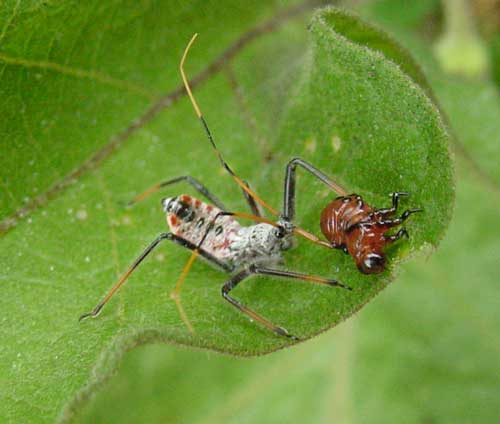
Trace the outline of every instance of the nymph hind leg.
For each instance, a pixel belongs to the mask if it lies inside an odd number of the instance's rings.
[[[93,310],[80,316],[79,321],[90,317],[94,318],[98,316],[104,306],[127,280],[132,273],[151,252],[164,240],[170,240],[183,247],[193,251],[197,250],[199,254],[204,257],[212,263],[226,272],[230,272],[232,268],[223,262],[220,261],[204,250],[199,248],[187,240],[172,233],[162,233],[152,242],[148,246],[136,259],[123,275],[119,279],[112,287],[99,303],[95,306]],[[185,315],[179,301],[177,304],[180,312],[181,316]]]
[[[184,247],[191,251],[192,253],[188,261],[185,265],[179,277],[176,282],[174,289],[170,292],[170,298],[175,301],[179,314],[181,318],[190,332],[194,334],[194,329],[181,303],[180,294],[185,279],[198,255],[202,256],[210,262],[223,270],[227,272],[232,272],[233,267],[224,262],[221,261],[209,253],[200,246],[192,243],[180,237],[176,236],[176,242],[183,247]]]
[[[306,282],[342,287],[351,290],[350,288],[334,280],[287,271],[271,269],[254,265],[252,265],[232,277],[223,285],[221,292],[224,299],[243,313],[252,319],[258,322],[276,334],[282,336],[295,340],[299,340],[297,337],[289,333],[285,328],[276,325],[253,310],[240,302],[229,294],[236,286],[244,280],[254,275],[260,274],[285,278],[293,280],[302,280]]]

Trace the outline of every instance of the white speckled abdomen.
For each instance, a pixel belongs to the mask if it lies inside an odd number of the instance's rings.
[[[167,222],[171,230],[174,234],[187,240],[195,245],[199,244],[209,225],[222,210],[185,194],[177,197],[174,202],[182,204],[188,205],[193,214],[183,218],[179,215],[179,208],[175,208],[176,203],[172,206],[172,211],[167,211]],[[225,262],[232,262],[231,258],[233,254],[230,247],[239,230],[241,230],[241,225],[230,216],[219,216],[203,243],[202,249],[206,251],[218,259]]]
[[[282,258],[281,251],[291,247],[291,240],[289,236],[284,237],[276,227],[263,223],[246,227],[242,226],[231,216],[222,216],[218,217],[206,237],[201,248],[214,257],[237,268],[256,263],[273,263],[280,262]],[[197,246],[205,235],[210,224],[222,210],[185,194],[174,198],[163,199],[163,203],[168,225],[173,233]]]

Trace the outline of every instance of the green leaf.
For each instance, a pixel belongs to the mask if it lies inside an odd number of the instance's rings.
[[[0,387],[0,416],[13,421],[51,421],[69,399],[76,399],[65,409],[65,419],[110,374],[125,351],[145,342],[160,341],[206,348],[241,355],[263,354],[291,344],[245,319],[220,298],[220,286],[228,277],[200,262],[195,264],[182,291],[182,303],[197,332],[190,335],[168,295],[189,255],[175,246],[161,246],[134,274],[97,319],[78,324],[77,317],[91,307],[149,242],[166,229],[157,197],[127,211],[119,205],[158,180],[188,174],[199,178],[234,210],[246,210],[241,194],[228,176],[221,171],[186,98],[156,120],[144,123],[126,144],[91,174],[82,175],[78,182],[1,238],[2,319],[1,380],[22,383]],[[410,243],[402,242],[389,252],[391,267],[414,251],[436,245],[448,223],[453,194],[447,140],[437,109],[410,77],[386,57],[335,32],[335,26],[354,19],[331,8],[318,12],[311,23],[311,52],[303,59],[304,25],[292,25],[257,42],[195,93],[222,151],[235,170],[273,205],[280,205],[285,164],[293,156],[302,156],[378,207],[389,204],[388,192],[405,189],[413,195],[403,206],[423,206],[426,212],[409,220]],[[389,271],[380,276],[362,277],[349,257],[302,242],[285,257],[289,269],[337,278],[355,288],[354,292],[262,278],[252,280],[235,290],[236,297],[303,338],[311,337],[354,313],[390,281]],[[164,68],[173,82],[181,49],[198,26],[208,30],[189,55],[189,75],[205,66],[250,25],[250,16],[259,23],[270,9],[229,10],[205,3],[191,11],[166,6],[138,11],[114,5],[119,31],[113,31],[109,48],[123,53],[124,66],[140,61],[159,82]],[[298,182],[298,224],[317,232],[320,209],[333,196],[317,183],[301,176]],[[93,102],[75,96],[89,87],[74,87],[80,80],[65,82],[73,88],[64,91],[55,79],[55,88],[63,97],[41,95],[32,103],[38,114],[58,115],[53,112],[79,100],[92,118]],[[62,56],[77,64],[96,31],[82,31],[83,35],[69,44],[76,57]],[[145,48],[152,48],[155,57],[168,50],[168,67],[141,57]],[[114,100],[123,102],[119,107],[99,104],[111,117],[128,108],[128,99],[115,93]],[[90,8],[85,16],[99,28],[109,28],[105,13],[94,15]],[[25,16],[34,20],[70,12],[63,8]],[[102,140],[86,118],[83,134]],[[58,150],[56,162],[78,150],[67,147]],[[73,126],[62,124],[59,129],[66,139],[71,139]],[[296,80],[297,64],[304,62],[304,73]],[[161,195],[190,191],[188,187],[179,187]],[[41,44],[47,35],[42,31],[33,36]],[[67,18],[56,21],[71,32]],[[76,164],[86,155],[74,153]],[[99,44],[88,49],[99,55]],[[186,25],[186,16],[199,16]],[[11,167],[23,158],[13,156]],[[131,100],[132,112],[141,108]],[[55,180],[44,178],[45,188]],[[138,33],[125,30],[138,25]],[[251,142],[260,134],[262,143]],[[125,77],[136,75],[128,68]],[[16,193],[25,189],[19,183]]]

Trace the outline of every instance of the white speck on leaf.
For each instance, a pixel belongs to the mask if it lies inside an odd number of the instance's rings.
[[[337,152],[340,150],[342,142],[339,136],[335,135],[334,135],[331,140],[331,144],[334,151]]]
[[[320,196],[322,198],[326,198],[331,195],[331,190],[327,189],[323,189],[318,192],[318,196]]]
[[[310,153],[314,153],[316,150],[316,145],[317,147],[316,140],[313,138],[309,139],[307,139],[304,144],[305,150]]]
[[[82,209],[82,210],[77,211],[76,216],[79,220],[86,220],[88,218],[88,214],[87,211]]]

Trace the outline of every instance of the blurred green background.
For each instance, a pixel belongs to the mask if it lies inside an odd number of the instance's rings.
[[[498,90],[500,81],[500,3],[494,0],[458,1],[420,1],[382,0],[378,1],[346,1],[341,4],[383,27],[412,52],[422,66],[438,99],[449,119],[457,140],[453,148],[456,154],[456,182],[457,194],[453,220],[439,250],[431,256],[404,265],[395,283],[351,319],[312,341],[267,356],[243,359],[167,345],[142,346],[127,354],[117,373],[86,405],[76,421],[82,423],[117,423],[132,422],[155,423],[352,423],[494,423],[500,420],[500,298],[498,269],[500,265],[500,102]]]

